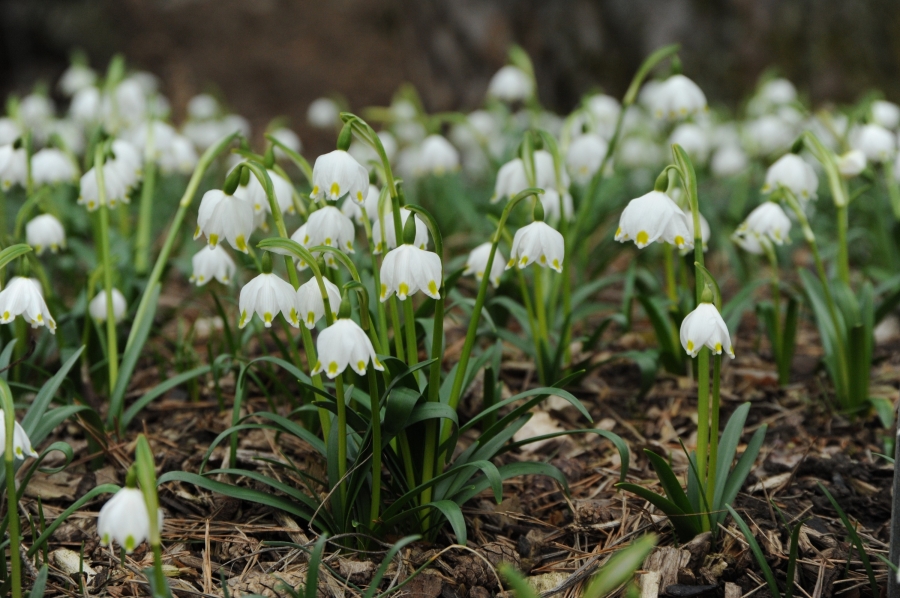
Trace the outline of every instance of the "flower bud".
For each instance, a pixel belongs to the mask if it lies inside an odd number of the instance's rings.
[[[337,144],[337,149],[340,150],[346,151],[349,147],[352,140],[352,129],[350,123],[345,123],[338,137]]]

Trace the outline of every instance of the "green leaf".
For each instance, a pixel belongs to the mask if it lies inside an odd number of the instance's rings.
[[[673,502],[666,498],[651,491],[645,487],[629,483],[617,483],[616,487],[632,493],[646,500],[662,511],[669,518],[680,541],[687,542],[700,533],[702,529],[697,525],[695,515],[686,513]]]
[[[318,582],[318,573],[324,550],[328,537],[328,533],[322,533],[316,541],[309,559],[306,582],[304,589],[304,598],[317,598]]]
[[[119,424],[121,429],[126,429],[134,417],[136,417],[150,402],[174,388],[190,380],[198,377],[210,372],[212,368],[208,365],[203,365],[192,369],[182,373],[159,384],[146,393],[141,397],[126,410],[122,416]]]
[[[873,597],[880,597],[880,592],[871,563],[865,550],[865,546],[846,514],[829,491],[825,487],[821,482],[817,482],[818,487],[824,493],[835,510],[838,514],[866,570],[868,576]]]
[[[363,595],[363,598],[372,598],[378,590],[380,584],[391,562],[401,549],[413,542],[419,540],[421,536],[415,535],[407,536],[399,540],[389,549],[382,562],[372,579],[367,590]],[[462,544],[466,543],[463,540]]]
[[[48,574],[48,567],[45,563],[39,571],[29,594],[29,598],[44,598]]]
[[[611,595],[616,588],[633,579],[635,572],[640,568],[644,561],[656,545],[657,539],[656,535],[651,533],[643,536],[627,547],[615,553],[593,578],[583,593],[583,598],[605,598]]]
[[[763,425],[755,432],[734,468],[728,475],[719,503],[719,510],[710,515],[711,525],[716,525],[725,518],[721,507],[730,505],[735,499],[752,467],[759,453],[768,425]]]
[[[8,369],[15,344],[17,340],[13,338],[3,349],[2,353],[0,353],[0,379],[5,381],[8,380]]]
[[[770,592],[773,597],[781,596],[781,593],[771,568],[767,562],[763,553],[757,541],[746,523],[732,507],[730,504],[725,504],[726,508],[735,520],[745,537],[767,582]]]
[[[35,397],[28,411],[21,421],[21,425],[31,439],[33,435],[36,427],[59,388],[73,366],[77,361],[85,347],[82,346],[62,365],[55,375],[46,382]]]
[[[669,500],[673,503],[685,514],[694,514],[693,509],[678,479],[665,459],[648,449],[644,449],[644,452],[650,462],[665,493]]]
[[[116,384],[110,397],[109,412],[107,418],[107,427],[112,428],[114,422],[122,413],[125,393],[138,360],[142,353],[151,328],[156,310],[161,287],[157,284],[152,290],[147,303],[145,312],[138,314],[134,323],[132,332],[134,340],[126,348],[121,362]]]

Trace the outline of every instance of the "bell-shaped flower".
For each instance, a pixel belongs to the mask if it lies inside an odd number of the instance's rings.
[[[0,117],[0,146],[12,145],[23,133],[21,126],[16,120],[8,117]]]
[[[393,214],[386,211],[383,218],[373,225],[373,242],[375,246],[373,253],[378,254],[397,247],[394,224]],[[429,238],[427,225],[418,216],[414,216],[415,220],[416,230],[415,238],[413,244],[417,247],[424,250],[426,248]],[[400,209],[401,225],[404,225],[412,212],[405,207]],[[384,232],[382,237],[382,228],[383,226]],[[402,239],[402,227],[400,235]]]
[[[255,214],[271,214],[269,201],[264,187],[253,173],[251,173],[246,186],[239,186],[234,195],[241,197],[250,203],[253,208]],[[273,193],[281,213],[293,214],[295,210],[292,199],[294,188],[290,181],[286,179],[273,170],[267,170],[272,183]]]
[[[0,190],[5,191],[17,184],[24,186],[26,182],[27,172],[27,158],[25,148],[14,148],[12,144],[8,145],[0,146]]]
[[[32,177],[36,186],[52,185],[64,182],[73,182],[77,177],[77,170],[71,159],[61,150],[54,148],[44,148],[34,153],[32,157]]]
[[[418,157],[416,164],[418,171],[423,174],[433,174],[440,177],[446,173],[458,170],[460,163],[459,151],[442,135],[430,135],[423,140],[419,148]]]
[[[297,295],[292,285],[271,272],[260,274],[244,285],[240,292],[239,305],[240,316],[239,323],[239,328],[244,328],[252,318],[254,312],[262,319],[266,328],[270,328],[275,317],[280,312],[292,326],[299,327],[299,320],[297,308]]]
[[[92,318],[98,322],[106,322],[108,313],[107,310],[107,295],[105,290],[101,290],[89,303],[88,310]],[[127,310],[127,304],[124,296],[117,288],[112,288],[112,304],[114,321],[118,323],[124,317]]]
[[[791,221],[780,205],[774,202],[765,202],[752,211],[736,230],[732,238],[737,244],[750,253],[759,254],[763,253],[763,243],[773,243],[777,245],[781,245],[788,241],[791,227]]]
[[[733,359],[735,355],[727,326],[715,306],[711,303],[701,302],[698,307],[687,315],[682,322],[680,330],[680,338],[682,346],[691,357],[695,357],[704,346],[708,347],[714,354],[719,355],[725,352]]]
[[[568,220],[572,219],[574,212],[573,199],[570,193],[566,192],[561,196],[555,188],[548,188],[540,197],[545,213],[545,217],[548,222],[559,223],[562,214]]]
[[[55,334],[56,323],[49,311],[42,295],[40,286],[35,280],[25,277],[17,276],[12,278],[0,293],[0,323],[6,324],[11,322],[20,315],[35,328],[45,325],[51,333]]]
[[[469,255],[465,264],[463,275],[469,275],[474,274],[479,282],[483,279],[486,270],[492,244],[489,242],[485,242],[472,250]],[[496,288],[498,287],[500,278],[505,270],[504,266],[505,258],[498,248],[495,253],[494,259],[491,265],[491,270],[489,275],[489,279],[492,285]]]
[[[352,221],[337,208],[329,205],[319,209],[309,215],[306,230],[302,245],[307,246],[323,245],[336,248],[348,253],[354,253],[353,243],[355,235],[355,231]]]
[[[65,248],[66,244],[66,236],[64,227],[57,218],[49,214],[42,214],[34,218],[25,225],[26,241],[34,250],[36,255],[42,255],[49,248],[53,254],[57,253],[60,248]]]
[[[97,78],[96,73],[88,66],[81,64],[72,64],[62,75],[58,83],[59,90],[66,96],[71,97],[81,90],[94,85]]]
[[[193,239],[199,238],[201,234],[205,235],[210,246],[214,247],[223,239],[227,240],[233,248],[244,253],[249,253],[247,242],[254,229],[254,215],[252,206],[249,202],[236,195],[228,195],[223,190],[213,189],[205,193],[201,201],[198,212],[198,223]]]
[[[622,109],[620,102],[615,98],[611,96],[603,94],[597,94],[588,99],[585,106],[593,122],[595,131],[607,139],[611,138],[614,132],[616,124]]]
[[[308,248],[315,246],[317,244],[311,242],[311,236],[306,232],[310,229],[307,222],[298,228],[291,236],[291,240],[295,241],[303,247]],[[333,268],[337,267],[337,261],[331,252],[312,252],[314,258],[322,257],[327,266]],[[295,257],[296,266],[299,271],[304,271],[310,266],[304,259]],[[281,253],[277,250],[274,250],[275,253]]]
[[[441,259],[436,253],[421,249],[413,244],[403,244],[386,254],[381,267],[381,281],[380,298],[383,302],[396,293],[399,300],[403,301],[420,290],[433,299],[440,299],[439,291],[442,281],[442,266]]]
[[[866,156],[864,152],[858,149],[853,149],[837,157],[837,166],[840,173],[844,178],[852,178],[857,176],[865,170],[867,163]]]
[[[658,118],[667,118],[671,120],[686,118],[706,110],[707,104],[705,95],[695,83],[684,75],[678,74],[667,78],[653,93],[652,102],[654,114]]]
[[[724,178],[736,175],[746,171],[749,165],[749,161],[747,155],[741,147],[735,143],[729,143],[718,148],[713,155],[710,164],[711,171],[717,178]]]
[[[376,186],[370,185],[364,202],[361,206],[365,208],[366,216],[372,224],[379,219],[378,210],[378,204],[380,200],[380,191]],[[347,198],[341,206],[341,210],[344,215],[352,219],[358,224],[363,224],[363,214],[360,204]],[[391,204],[390,199],[386,199],[383,210],[390,218]]]
[[[307,110],[307,120],[310,125],[316,128],[323,129],[333,129],[339,122],[339,118],[340,110],[335,101],[329,98],[318,98],[311,103]]]
[[[318,359],[312,372],[313,376],[324,371],[329,379],[333,379],[342,373],[348,366],[360,375],[364,375],[370,360],[375,370],[384,372],[384,367],[377,358],[373,345],[363,329],[350,318],[339,318],[330,326],[324,329],[317,338],[317,349]]]
[[[33,129],[40,131],[45,131],[48,124],[54,118],[55,108],[52,100],[45,95],[36,93],[32,93],[21,100],[18,110],[18,115],[26,128]]]
[[[101,117],[102,103],[102,95],[99,89],[95,87],[86,87],[75,93],[69,105],[69,115],[75,121],[85,126],[93,125],[99,121]]]
[[[226,250],[220,245],[212,246],[207,244],[192,257],[192,264],[193,272],[189,280],[199,286],[203,286],[214,279],[223,284],[228,284],[232,279],[236,270],[236,265]]]
[[[696,124],[692,123],[682,123],[675,128],[669,139],[669,144],[678,144],[685,150],[697,166],[706,163],[710,149],[709,139],[705,130]]]
[[[172,140],[168,151],[160,155],[157,160],[161,171],[165,174],[177,173],[184,174],[189,174],[193,172],[199,160],[194,144],[186,137],[182,135],[175,135]]]
[[[816,193],[818,186],[818,178],[812,166],[799,156],[792,153],[788,153],[780,158],[768,168],[766,175],[765,183],[762,189],[763,193],[770,193],[782,186],[788,189],[802,202],[816,198]]]
[[[530,76],[521,69],[512,65],[508,65],[503,67],[493,75],[489,83],[488,90],[488,96],[504,101],[510,102],[523,101],[529,98],[533,93],[533,82]]]
[[[528,183],[525,173],[524,164],[520,158],[515,158],[502,166],[498,171],[496,180],[494,193],[490,202],[495,203],[505,198],[511,198],[518,193],[528,187]]]
[[[614,239],[623,243],[632,239],[639,249],[657,241],[669,243],[681,249],[693,246],[693,237],[687,215],[666,193],[653,191],[638,198],[631,200],[621,215],[618,228]]]
[[[192,97],[188,102],[187,107],[187,114],[190,119],[199,120],[208,120],[216,118],[219,112],[219,104],[215,97],[206,93],[202,93]]]
[[[357,202],[363,202],[368,191],[369,181],[368,171],[347,152],[343,150],[335,150],[317,158],[313,170],[313,187],[310,195],[315,199],[325,199],[331,201],[336,201],[347,194]]]
[[[586,134],[578,137],[570,144],[566,158],[566,166],[573,179],[578,183],[584,185],[591,179],[600,168],[608,149],[608,142],[597,134]]]
[[[526,267],[532,263],[536,263],[543,267],[549,267],[561,273],[565,254],[564,240],[561,234],[543,221],[535,221],[516,231],[513,241],[510,258],[505,269],[517,266],[521,269]]]
[[[115,208],[119,202],[130,203],[128,186],[121,177],[119,171],[111,163],[105,163],[102,168],[104,189],[104,195],[100,196],[96,167],[93,167],[82,175],[80,181],[80,193],[77,201],[78,205],[85,205],[89,211],[94,211],[104,204],[111,208]]]
[[[893,158],[896,152],[896,139],[893,133],[881,126],[876,124],[867,124],[854,131],[851,135],[851,145],[856,149],[861,150],[869,161],[879,163],[883,163]]]
[[[313,329],[318,321],[325,315],[325,305],[317,279],[313,278],[300,286],[296,291],[297,299],[297,307],[300,315],[308,329]],[[329,280],[323,277],[323,281],[332,314],[336,315],[342,300],[340,288]]]
[[[28,457],[39,457],[38,453],[33,448],[30,439],[21,425],[16,420],[14,423],[13,446],[14,458],[22,460]],[[0,409],[0,457],[5,453],[6,443],[6,437],[5,412]]]
[[[135,487],[126,487],[119,490],[100,510],[97,523],[97,530],[103,546],[111,546],[114,541],[128,553],[132,553],[137,546],[149,538],[150,530],[150,524],[148,508],[141,490]],[[163,515],[162,510],[158,510],[158,529],[162,529],[163,521]]]
[[[900,106],[894,103],[882,100],[877,100],[872,103],[871,110],[872,118],[873,122],[887,129],[896,129],[900,123]]]

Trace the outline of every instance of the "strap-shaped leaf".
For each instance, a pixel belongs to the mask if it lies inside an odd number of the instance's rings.
[[[662,511],[670,520],[680,541],[685,542],[690,540],[702,531],[700,527],[695,524],[695,517],[682,511],[677,505],[665,497],[657,494],[642,486],[629,483],[618,483],[616,487],[632,493],[646,500]]]
[[[31,437],[37,424],[43,416],[46,410],[62,383],[66,378],[69,372],[84,350],[84,345],[72,354],[60,368],[55,375],[46,382],[35,397],[28,411],[22,420],[21,424],[26,433]]]

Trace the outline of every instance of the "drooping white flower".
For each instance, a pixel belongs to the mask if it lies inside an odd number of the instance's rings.
[[[339,115],[340,111],[335,101],[329,98],[318,98],[309,105],[307,112],[307,120],[314,128],[327,129],[334,128],[339,121]]]
[[[578,137],[570,144],[566,158],[566,165],[571,176],[579,184],[586,184],[596,173],[599,169],[608,149],[608,143],[598,134],[586,134]]]
[[[621,111],[621,105],[617,99],[605,94],[597,94],[589,98],[586,103],[586,107],[593,123],[595,132],[607,139],[611,138]]]
[[[97,529],[102,545],[111,547],[113,540],[129,554],[140,544],[149,538],[150,530],[150,523],[148,509],[142,492],[139,488],[126,487],[119,490],[100,510],[97,523]],[[163,514],[161,508],[157,513],[159,530],[163,527]]]
[[[378,208],[381,193],[375,185],[370,185],[363,206],[366,212],[366,216],[373,225],[379,219]],[[359,224],[363,224],[362,212],[360,204],[347,198],[342,205],[341,210],[343,214],[352,219]],[[382,211],[390,217],[391,205],[391,200],[386,198]]]
[[[709,141],[706,133],[703,128],[693,123],[682,123],[675,128],[669,139],[669,144],[677,144],[683,147],[696,165],[705,164],[709,154]]]
[[[92,318],[98,322],[105,322],[107,318],[107,296],[105,290],[101,290],[89,303],[89,312]],[[112,301],[114,321],[119,323],[125,315],[127,308],[127,304],[124,296],[117,288],[112,288]]]
[[[691,357],[695,357],[704,346],[708,347],[714,354],[719,355],[725,352],[733,359],[735,355],[727,326],[715,306],[711,303],[702,302],[690,313],[683,319],[680,330],[680,338],[682,346]]]
[[[573,199],[570,193],[566,192],[561,196],[557,190],[553,188],[547,188],[543,194],[539,196],[545,212],[545,217],[548,222],[555,223],[559,222],[561,218],[561,214],[568,220],[572,219],[574,212]]]
[[[353,241],[355,236],[355,232],[352,221],[337,208],[329,205],[319,209],[309,215],[306,232],[303,245],[313,246],[322,245],[336,248],[348,253],[354,253]]]
[[[27,128],[34,129],[44,129],[54,116],[55,109],[52,101],[47,96],[35,93],[33,93],[23,98],[19,105],[19,117]]]
[[[742,173],[747,169],[749,162],[747,155],[739,145],[735,144],[728,144],[722,146],[713,154],[710,165],[712,173],[717,177],[724,178]]]
[[[506,65],[494,74],[490,81],[488,88],[488,96],[509,102],[523,101],[529,98],[533,92],[533,82],[527,73],[515,66],[511,65]]]
[[[7,117],[0,117],[0,146],[4,146],[12,144],[22,135],[21,127],[18,122],[11,118]]]
[[[460,161],[459,152],[446,138],[440,135],[430,135],[424,139],[419,148],[419,153],[416,166],[421,173],[440,176],[458,169]]]
[[[35,254],[40,256],[49,248],[53,254],[57,253],[60,248],[65,248],[66,244],[66,236],[64,228],[60,221],[52,215],[48,214],[42,214],[34,218],[25,225],[26,241],[34,250]]]
[[[383,302],[396,293],[399,300],[403,301],[420,290],[433,299],[440,299],[439,289],[442,282],[442,265],[440,257],[435,253],[421,249],[411,244],[403,244],[386,254],[381,267],[381,279],[380,298]]]
[[[166,174],[174,173],[189,174],[194,170],[199,160],[195,147],[192,141],[183,135],[176,134],[173,138],[167,152],[161,154],[158,158],[158,163],[162,172]]]
[[[317,341],[317,348],[318,360],[312,372],[313,376],[323,371],[329,379],[333,379],[342,373],[348,366],[360,375],[365,375],[367,366],[371,362],[376,371],[384,371],[384,367],[376,356],[373,345],[363,329],[350,318],[339,318],[330,326],[324,329],[319,335]]]
[[[95,211],[104,203],[110,208],[115,208],[119,202],[130,203],[129,192],[129,187],[122,178],[119,169],[110,160],[102,166],[105,196],[101,198],[97,178],[97,170],[94,166],[80,177],[80,193],[77,201],[78,205],[85,205],[89,211]]]
[[[201,93],[193,97],[188,101],[187,108],[187,114],[190,119],[203,120],[208,120],[213,119],[217,116],[219,109],[219,104],[215,97],[209,94]]]
[[[763,193],[770,193],[782,186],[790,190],[801,202],[816,198],[816,193],[818,186],[818,178],[812,166],[796,154],[788,153],[771,165],[767,171],[764,185],[762,189]]]
[[[271,214],[271,207],[265,189],[255,174],[251,172],[246,186],[242,185],[236,189],[235,194],[250,203],[255,214]],[[292,199],[294,190],[292,183],[273,170],[267,170],[272,183],[273,192],[281,213],[294,214],[295,210]]]
[[[39,457],[38,453],[33,448],[30,439],[21,425],[16,420],[14,423],[13,446],[14,458],[22,460],[28,457]],[[0,457],[5,453],[6,443],[6,438],[5,411],[0,410]]]
[[[298,135],[292,130],[286,127],[280,127],[269,134],[292,151],[299,153],[302,148],[302,144]],[[275,157],[280,160],[287,159],[287,154],[280,147],[276,146],[274,150]]]
[[[707,106],[706,98],[703,92],[693,81],[681,74],[677,74],[666,79],[653,93],[652,99],[654,115],[658,118],[667,118],[671,120],[686,118],[706,110]]]
[[[627,167],[635,169],[642,168],[653,168],[663,163],[665,159],[664,151],[658,144],[647,138],[638,136],[634,136],[623,139],[616,154],[616,159],[617,163]]]
[[[397,247],[394,224],[393,214],[386,209],[383,218],[373,225],[373,241],[375,245],[373,253],[378,254]],[[429,239],[427,224],[415,215],[416,233],[414,243],[415,246],[421,249],[425,249]],[[406,207],[400,209],[401,223],[401,231],[400,235],[402,240],[402,228],[411,213]],[[384,230],[384,236],[382,236],[382,226]]]
[[[375,164],[381,164],[381,159],[376,150],[367,143],[358,140],[354,140],[348,149],[348,153],[361,164],[369,169],[373,168]],[[391,133],[387,131],[379,131],[377,135],[384,149],[385,155],[389,162],[393,163],[398,150],[397,141]]]
[[[748,105],[748,112],[753,115],[760,115],[775,108],[789,104],[797,100],[797,92],[795,86],[788,79],[778,78],[766,82],[761,86],[756,94],[750,101]]]
[[[218,189],[213,189],[205,193],[201,201],[198,212],[198,223],[194,236],[196,240],[201,234],[205,235],[210,246],[214,247],[224,238],[235,249],[244,253],[249,252],[247,243],[254,229],[254,219],[253,208],[249,202],[236,195],[229,195]]]
[[[316,278],[312,278],[297,289],[297,307],[300,315],[308,329],[313,329],[318,321],[325,315],[325,306],[321,291]],[[329,302],[331,313],[336,316],[342,300],[340,288],[323,276],[323,282]]]
[[[837,158],[837,166],[841,175],[846,178],[852,178],[859,175],[866,168],[867,162],[866,156],[864,152],[858,149],[853,149],[841,155]]]
[[[797,131],[795,127],[777,115],[767,114],[747,123],[744,129],[748,144],[748,149],[756,156],[768,156],[785,151],[790,148],[797,135]]]
[[[270,328],[275,317],[280,312],[292,326],[299,327],[299,319],[297,307],[297,295],[291,284],[285,281],[272,272],[260,274],[247,283],[241,290],[239,301],[240,318],[239,323],[239,328],[244,328],[249,322],[255,312],[262,319],[266,328]]]
[[[504,198],[511,198],[522,190],[528,187],[523,161],[519,158],[515,158],[502,166],[498,171],[496,180],[494,193],[491,199],[491,203],[495,203]]]
[[[900,123],[900,106],[894,103],[882,100],[877,100],[873,102],[871,107],[872,119],[875,123],[887,129],[896,129]]]
[[[851,145],[856,149],[861,150],[869,161],[878,163],[882,163],[892,159],[896,152],[896,140],[894,135],[884,127],[876,124],[868,124],[862,126],[851,134]]]
[[[18,184],[24,186],[26,182],[27,172],[27,156],[24,148],[15,149],[12,144],[8,145],[0,146],[0,190],[6,191],[14,185]]]
[[[693,247],[693,237],[687,215],[667,194],[657,191],[651,192],[630,201],[621,215],[618,228],[615,235],[615,240],[622,242],[633,240],[638,248],[643,248],[652,243],[658,241],[669,243],[681,249]]]
[[[561,273],[565,254],[564,239],[560,233],[544,222],[536,221],[517,230],[513,240],[510,259],[506,266],[507,270],[515,266],[521,269],[526,267],[532,263],[536,263],[543,267],[549,267]]]
[[[18,276],[12,278],[0,293],[0,323],[6,324],[11,322],[19,315],[34,328],[46,326],[51,333],[55,334],[56,324],[43,298],[40,285],[30,278]]]
[[[75,93],[69,106],[69,114],[75,121],[87,126],[95,123],[100,120],[102,111],[102,95],[99,89],[95,87],[86,87]]]
[[[69,97],[73,96],[79,91],[94,84],[97,78],[96,74],[90,67],[80,64],[72,64],[62,75],[58,83],[59,88],[62,93]]]
[[[765,202],[752,211],[736,230],[732,238],[737,244],[750,253],[762,254],[764,250],[763,244],[770,243],[781,245],[788,241],[791,227],[791,221],[780,205],[774,202]]]
[[[223,284],[229,284],[236,270],[236,265],[226,250],[220,245],[212,246],[207,244],[192,257],[193,272],[189,280],[198,286],[202,286],[214,279]]]
[[[310,195],[316,199],[324,198],[330,201],[336,201],[347,194],[356,201],[360,202],[364,201],[369,185],[368,171],[353,158],[348,152],[341,150],[335,150],[317,158],[313,170],[313,187]]]
[[[77,177],[77,170],[71,159],[61,150],[54,148],[44,148],[34,153],[32,157],[32,177],[35,185],[52,185],[64,182],[73,182]]]
[[[483,279],[486,270],[492,244],[489,241],[478,246],[471,251],[467,259],[463,275],[469,275],[474,274],[479,282]],[[494,259],[492,263],[489,279],[494,288],[498,287],[500,278],[505,270],[504,268],[505,258],[498,248],[495,253]]]

